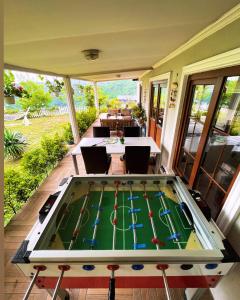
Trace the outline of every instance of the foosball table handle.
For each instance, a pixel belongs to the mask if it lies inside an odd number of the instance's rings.
[[[115,278],[110,278],[109,283],[109,287],[108,300],[115,300]]]
[[[201,193],[198,191],[193,190],[189,190],[190,193],[193,198],[207,220],[210,221],[211,219],[211,210],[206,201],[201,197]]]

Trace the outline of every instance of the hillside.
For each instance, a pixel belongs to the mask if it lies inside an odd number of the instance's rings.
[[[136,81],[128,80],[120,80],[116,81],[111,81],[98,83],[98,86],[102,88],[103,93],[109,96],[109,98],[115,98],[118,96],[123,95],[127,95],[132,96],[136,95],[137,87],[137,83]]]

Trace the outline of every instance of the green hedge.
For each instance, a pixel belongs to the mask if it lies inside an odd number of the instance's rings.
[[[65,141],[69,142],[73,140],[70,124],[65,127],[64,137],[61,137],[57,134],[53,137],[46,136],[41,139],[41,143],[39,147],[29,151],[24,154],[21,162],[21,166],[17,169],[7,169],[4,174],[4,221],[6,225],[12,217],[24,204],[43,180],[44,180],[57,163],[59,161],[64,157],[67,152],[67,148]],[[82,135],[96,119],[96,108],[89,108],[88,110],[78,113],[77,114],[77,119],[80,135]]]
[[[40,183],[45,179],[49,172],[53,169],[57,162],[61,160],[67,152],[67,148],[65,144],[63,139],[56,134],[54,137],[46,137],[42,138],[41,142],[41,146],[37,148],[25,153],[22,160],[21,165],[18,169],[7,169],[4,174],[4,204],[5,226],[13,215],[17,212],[33,193]]]
[[[76,113],[76,117],[80,136],[82,136],[90,126],[96,119],[96,109],[94,108],[89,108],[85,111],[79,112]],[[70,123],[68,123],[64,128],[64,140],[68,142],[69,143],[73,143],[73,137]]]
[[[4,173],[4,220],[5,226],[13,215],[17,213],[17,212],[23,205],[32,194],[38,186],[42,179],[41,176],[32,176],[28,174],[24,170],[20,169],[7,169]]]

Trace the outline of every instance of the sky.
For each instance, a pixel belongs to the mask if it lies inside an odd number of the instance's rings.
[[[16,71],[12,71],[13,75],[14,73],[16,83],[20,83],[21,81],[25,81],[30,80],[36,82],[42,82],[39,77],[39,74],[32,73],[26,72]],[[62,80],[62,78],[60,77],[44,75],[45,80],[46,80],[52,81],[57,78],[58,80]],[[89,84],[90,82],[79,80],[70,80],[74,83],[75,82],[79,84],[79,83],[83,84],[83,85],[87,83]]]

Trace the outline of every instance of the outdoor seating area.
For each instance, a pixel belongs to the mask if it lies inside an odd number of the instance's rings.
[[[123,130],[124,127],[131,127],[135,125],[137,123],[136,122],[132,116],[132,114],[131,109],[125,108],[123,109],[109,109],[107,113],[101,113],[99,117],[100,117],[100,120],[101,126],[107,126],[109,127],[111,131],[115,131],[118,132],[119,130]]]
[[[0,266],[0,274],[3,269],[4,290],[3,299],[15,300],[223,300],[238,300],[240,292],[239,278],[240,274],[240,199],[239,195],[240,179],[240,0],[164,1],[70,1],[30,1],[14,0],[4,2],[3,76],[4,130],[3,141],[4,145],[3,196],[4,264]]]
[[[123,173],[147,174],[150,169],[155,173],[160,173],[160,161],[161,153],[160,149],[152,138],[153,137],[140,137],[140,127],[137,126],[133,127],[124,127],[120,137],[116,136],[110,129],[109,127],[93,126],[93,137],[83,137],[80,142],[71,153],[74,167],[76,174],[79,174],[77,155],[82,155],[85,165],[86,173],[98,174],[100,173],[107,174],[111,165],[111,155],[117,155],[118,159],[121,160],[124,166]],[[153,155],[155,161],[154,166],[149,166],[150,158],[150,154]]]

